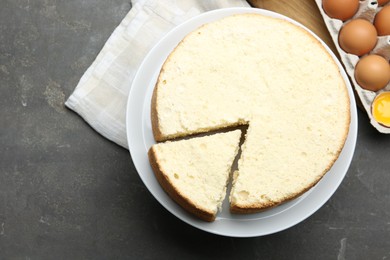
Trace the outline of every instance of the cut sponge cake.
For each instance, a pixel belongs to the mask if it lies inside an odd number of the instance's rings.
[[[242,131],[236,130],[225,133],[221,133],[203,137],[199,137],[186,140],[156,144],[149,151],[149,159],[157,179],[166,192],[180,205],[185,209],[196,216],[206,221],[213,221],[226,195],[226,189],[232,165],[239,149],[239,143]]]
[[[187,35],[168,57],[162,68],[153,94],[151,111],[152,127],[156,142],[235,125],[249,125],[230,196],[232,212],[246,213],[259,211],[297,197],[317,183],[336,161],[343,147],[349,130],[350,118],[350,105],[347,87],[336,63],[319,41],[304,29],[287,21],[256,14],[240,14],[227,17],[204,25]],[[176,159],[168,156],[166,159],[176,163]]]

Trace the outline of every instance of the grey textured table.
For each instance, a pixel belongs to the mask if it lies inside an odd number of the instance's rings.
[[[0,0],[0,86],[1,90],[0,119],[0,259],[196,259],[204,258],[233,259],[390,259],[390,136],[380,134],[371,127],[365,114],[359,111],[359,133],[355,155],[347,176],[332,198],[319,210],[305,221],[285,231],[264,237],[241,239],[217,236],[196,229],[182,222],[165,210],[151,195],[138,176],[127,151],[106,140],[96,133],[78,116],[64,107],[63,102],[70,95],[82,74],[91,63],[115,27],[131,8],[129,0],[92,1],[80,0]]]

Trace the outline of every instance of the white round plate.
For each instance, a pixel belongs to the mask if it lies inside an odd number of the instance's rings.
[[[145,58],[136,75],[131,88],[127,108],[127,136],[130,153],[139,175],[146,186],[156,199],[170,212],[188,224],[205,231],[221,235],[235,237],[249,237],[266,235],[286,229],[304,220],[320,208],[334,193],[342,181],[349,167],[354,152],[357,135],[357,112],[353,92],[345,71],[335,56],[321,40],[305,27],[291,19],[277,13],[255,8],[230,8],[211,11],[195,17],[182,24],[171,31],[153,48]],[[215,221],[211,223],[204,222],[193,217],[176,204],[162,189],[156,179],[149,163],[147,153],[149,149],[155,142],[152,133],[150,115],[151,96],[161,67],[168,55],[187,34],[202,25],[237,13],[256,13],[289,21],[304,28],[314,35],[325,47],[336,62],[348,87],[351,104],[351,121],[349,134],[344,147],[338,159],[331,169],[317,185],[300,197],[289,202],[261,213],[242,215],[230,214],[228,205],[224,205],[223,210],[218,215]]]

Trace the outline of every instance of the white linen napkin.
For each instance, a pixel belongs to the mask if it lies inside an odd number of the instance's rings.
[[[250,5],[244,0],[132,0],[132,8],[109,38],[95,60],[81,78],[74,91],[64,104],[77,113],[98,132],[108,139],[128,149],[126,134],[126,108],[128,95],[133,79],[142,60],[153,46],[157,43],[160,38],[175,26],[196,15],[209,10],[230,7],[246,7]]]

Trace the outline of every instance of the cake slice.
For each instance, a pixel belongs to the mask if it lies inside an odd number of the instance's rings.
[[[211,222],[215,219],[217,213],[221,208],[222,203],[226,195],[226,187],[228,183],[232,165],[239,149],[239,145],[241,134],[241,130],[229,131],[231,132],[213,134],[208,136],[191,138],[191,139],[160,143],[153,145],[148,152],[149,160],[157,179],[167,194],[183,208],[200,219]]]

